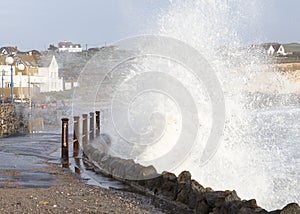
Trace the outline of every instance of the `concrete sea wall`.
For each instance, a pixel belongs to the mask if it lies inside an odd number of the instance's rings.
[[[293,203],[289,204],[281,210],[276,210],[269,212],[258,206],[255,199],[249,200],[241,200],[235,191],[225,190],[227,191],[215,191],[209,187],[204,187],[196,181],[192,179],[191,173],[187,171],[183,171],[178,177],[174,174],[169,172],[158,173],[153,166],[143,166],[131,160],[110,156],[106,152],[106,146],[95,146],[92,144],[84,145],[84,154],[88,161],[99,171],[125,183],[132,187],[136,191],[162,199],[181,206],[185,206],[187,212],[203,214],[230,213],[230,214],[239,213],[247,214],[258,213],[263,214],[267,213],[276,214],[291,213],[296,214],[300,214],[300,208],[298,204]],[[105,151],[101,150],[105,147]]]

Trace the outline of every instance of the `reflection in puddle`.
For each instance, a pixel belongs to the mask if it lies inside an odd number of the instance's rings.
[[[60,153],[61,151],[61,133],[40,133],[38,134],[34,134],[23,136],[19,136],[7,138],[1,138],[0,145],[0,186],[13,187],[19,186],[24,187],[32,187],[36,188],[43,187],[48,187],[54,185],[55,175],[50,174],[46,169],[49,163],[60,165],[65,168],[69,168],[73,172],[79,175],[90,185],[99,186],[105,188],[126,189],[125,185],[108,177],[105,177],[98,173],[88,169],[82,160],[82,155],[81,153],[73,157],[69,157],[69,161],[61,163]],[[73,154],[72,146],[70,145],[70,154]]]

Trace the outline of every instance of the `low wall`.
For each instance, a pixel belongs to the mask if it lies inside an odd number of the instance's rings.
[[[204,214],[215,213],[258,213],[262,214],[269,213],[275,214],[292,213],[300,213],[300,208],[298,204],[293,203],[289,204],[281,210],[277,210],[269,212],[258,206],[255,199],[249,200],[241,200],[235,191],[215,191],[208,187],[206,188],[191,178],[190,172],[186,171],[182,172],[178,177],[174,174],[169,172],[158,174],[153,166],[148,166],[146,167],[136,163],[133,160],[123,159],[106,154],[106,146],[95,147],[92,143],[84,146],[84,154],[88,161],[92,163],[96,169],[104,174],[108,175],[127,184],[137,191],[157,197],[179,205],[184,205],[186,209],[194,213]]]
[[[15,134],[23,133],[27,133],[28,131],[28,121],[25,117],[24,112],[26,111],[24,106],[20,105],[2,104],[0,104],[0,137],[6,137]]]

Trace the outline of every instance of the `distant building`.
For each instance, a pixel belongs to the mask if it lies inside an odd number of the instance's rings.
[[[286,53],[284,46],[285,45],[280,45],[276,52],[277,55],[284,56],[288,55],[288,53]]]
[[[285,56],[293,53],[287,52],[286,45],[277,43],[265,43],[263,44],[259,44],[251,45],[249,48],[249,50],[255,50],[265,54],[269,56]]]
[[[1,47],[0,50],[0,54],[2,55],[6,55],[15,54],[19,52],[20,51],[16,48],[18,47],[14,47],[9,46],[5,47]]]
[[[287,44],[283,44],[282,46],[282,50],[280,50],[284,53],[281,55],[300,55],[300,44],[298,43],[291,43]]]
[[[267,55],[272,56],[277,56],[279,57],[284,56],[288,56],[299,55],[300,53],[300,44],[296,43],[285,44],[273,43],[263,43],[265,44],[257,45],[253,45],[250,48],[262,49]]]
[[[300,43],[289,43],[285,44],[275,43],[265,43],[261,44],[253,44],[248,47],[247,50],[250,55],[257,54],[262,57],[264,56],[268,58],[272,58],[272,62],[281,63],[299,63],[300,61]]]
[[[74,44],[71,42],[63,41],[65,42],[59,42],[58,47],[58,51],[61,52],[82,52],[82,49],[80,44]]]
[[[283,53],[284,50],[282,50],[282,45],[278,43],[263,43],[265,44],[258,45],[255,47],[261,48],[266,54],[270,56],[274,56],[278,55],[278,51],[281,53]],[[280,48],[280,51],[279,50]]]
[[[15,99],[28,99],[29,89],[32,93],[34,85],[41,82],[34,78],[32,78],[38,75],[38,59],[35,55],[22,54],[16,53],[18,54],[13,54],[14,60],[13,66],[7,65],[5,61],[8,55],[0,55],[0,65],[1,77],[3,80],[3,86],[2,85],[2,81],[0,82],[1,88],[3,87],[4,93],[4,97],[10,97],[11,79],[11,68],[13,73],[14,93]],[[18,64],[22,64],[25,66],[25,70],[18,70]],[[2,50],[8,50],[3,48]]]
[[[43,78],[43,81],[40,85],[40,92],[45,92],[62,91],[63,89],[63,79],[59,77],[59,73],[58,75],[59,69],[58,64],[54,55],[50,56],[44,56],[42,57],[40,62],[40,66],[38,69],[39,76]]]
[[[1,89],[3,88],[4,93],[4,97],[8,98],[10,97],[11,83],[11,69],[12,69],[14,88],[14,96],[16,100],[25,100],[29,98],[29,93],[33,94],[41,92],[46,92],[63,91],[63,78],[60,78],[58,74],[59,71],[58,64],[54,55],[43,57],[39,52],[34,50],[26,52],[18,52],[14,54],[6,54],[7,53],[11,53],[12,50],[5,47],[0,49],[0,51],[2,50],[4,54],[0,54],[0,71],[1,79],[3,79],[3,85],[2,87],[2,81],[0,81],[0,85]],[[13,56],[14,62],[12,66],[6,64],[6,58],[9,56]],[[18,67],[19,64],[23,64],[26,68],[23,70],[19,70]]]

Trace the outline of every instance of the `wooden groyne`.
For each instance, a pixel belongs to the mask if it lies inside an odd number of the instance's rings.
[[[79,155],[81,146],[83,148],[85,147],[84,146],[88,144],[88,142],[92,140],[96,137],[100,137],[100,111],[96,111],[95,113],[93,112],[88,113],[90,114],[82,114],[82,117],[78,116],[73,116],[73,121],[69,124],[69,119],[67,118],[61,118],[62,124],[61,147],[61,154],[62,162],[64,166],[68,167],[69,163],[69,144],[71,143],[73,146],[73,157],[77,157]],[[71,123],[73,126],[73,138],[71,141],[69,138],[69,126]],[[82,132],[80,132],[80,127],[82,128]],[[83,151],[84,153],[84,149],[82,149]],[[96,120],[96,125],[95,123]]]

